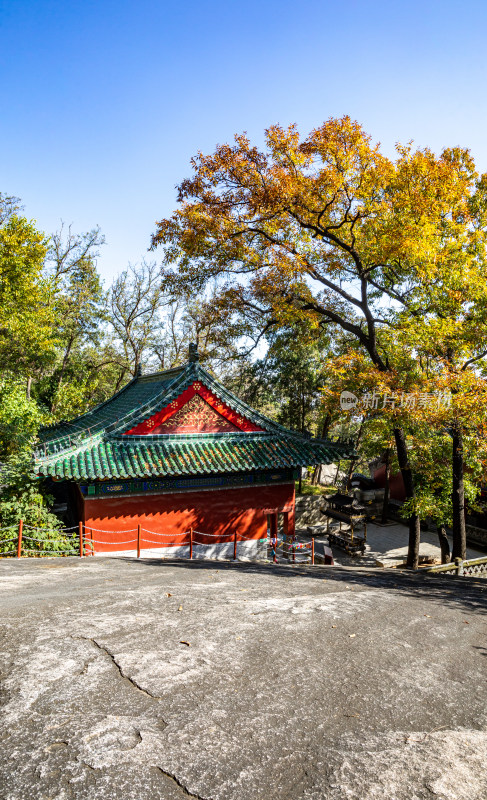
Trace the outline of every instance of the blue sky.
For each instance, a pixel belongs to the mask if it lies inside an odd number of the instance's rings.
[[[360,121],[390,156],[396,141],[409,141],[438,150],[447,145],[469,146],[481,171],[487,171],[486,53],[487,7],[485,0],[422,0],[349,0],[345,3],[310,0],[295,2],[270,0],[177,2],[89,0],[0,0],[0,191],[22,197],[27,214],[49,233],[57,228],[61,219],[82,231],[99,224],[108,240],[98,264],[105,279],[146,255],[155,220],[170,214],[175,205],[175,185],[190,173],[189,160],[198,150],[208,151],[244,129],[259,143],[268,124],[297,122],[303,134],[331,116],[349,115]]]

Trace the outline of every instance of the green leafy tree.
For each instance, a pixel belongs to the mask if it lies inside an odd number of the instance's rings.
[[[317,434],[323,433],[320,415],[321,407],[321,395],[320,390],[325,378],[325,362],[329,355],[329,338],[327,332],[320,335],[311,334],[305,320],[301,324],[297,323],[268,333],[265,339],[266,349],[264,356],[246,363],[247,385],[243,393],[251,403],[265,410],[286,426],[302,432],[308,431]]]
[[[61,553],[68,555],[77,555],[76,543],[74,539],[63,532],[61,522],[49,509],[54,499],[41,490],[39,481],[32,473],[31,452],[24,450],[10,457],[2,469],[1,479],[3,484],[0,502],[0,552],[9,553],[15,550],[17,533],[20,518],[24,524],[23,552],[32,555],[47,555]]]
[[[52,363],[55,357],[56,333],[52,310],[52,284],[43,274],[44,263],[49,243],[45,235],[36,228],[34,224],[21,216],[11,202],[3,200],[7,205],[0,214],[0,263],[0,359],[4,372],[9,371],[17,376],[24,375],[26,379]]]
[[[24,383],[0,378],[0,553],[10,553],[15,549],[19,520],[23,520],[25,527],[25,537],[24,548],[33,553],[65,552],[75,554],[74,544],[62,531],[62,523],[50,510],[53,500],[43,489],[42,484],[32,472],[32,449],[39,426],[48,416],[46,410],[42,410],[34,400],[27,398]]]
[[[57,418],[64,415],[66,397],[77,398],[73,413],[85,410],[87,390],[86,381],[87,377],[85,351],[102,350],[105,336],[104,325],[107,319],[105,297],[95,261],[104,240],[98,228],[83,234],[74,234],[70,226],[66,232],[62,228],[51,237],[45,270],[52,283],[53,291],[52,313],[56,323],[58,342],[56,361],[53,370],[44,375],[38,390],[39,397],[48,405]],[[103,356],[99,361],[104,362]]]
[[[27,398],[24,381],[0,377],[0,463],[12,456],[21,452],[28,450],[37,433],[39,427],[48,415],[40,408],[36,402]]]

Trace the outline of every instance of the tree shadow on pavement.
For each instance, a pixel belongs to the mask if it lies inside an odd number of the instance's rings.
[[[158,567],[163,570],[167,567],[178,568],[198,573],[217,570],[221,573],[237,571],[241,574],[278,577],[284,580],[298,577],[323,581],[336,584],[337,588],[378,588],[423,599],[428,602],[443,604],[454,605],[473,612],[487,613],[487,580],[436,575],[406,570],[355,567],[283,565],[260,562],[244,562],[234,561],[142,558],[122,560],[130,561],[142,569],[149,567]]]

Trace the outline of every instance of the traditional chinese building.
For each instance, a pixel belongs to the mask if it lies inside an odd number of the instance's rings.
[[[61,489],[79,519],[93,535],[95,552],[133,550],[134,530],[141,525],[144,547],[165,546],[172,555],[186,541],[189,528],[208,534],[213,552],[224,551],[231,536],[237,531],[239,554],[255,555],[266,539],[268,522],[276,532],[278,515],[282,513],[285,530],[292,536],[294,529],[295,479],[298,467],[333,461],[351,456],[351,444],[312,439],[287,429],[250,408],[211,376],[199,363],[195,347],[190,350],[190,360],[185,366],[149,375],[138,375],[110,399],[78,418],[42,429],[35,457],[35,470],[38,475],[52,480],[57,495]]]

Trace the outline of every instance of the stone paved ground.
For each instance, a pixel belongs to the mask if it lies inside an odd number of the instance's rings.
[[[485,800],[487,794],[486,758],[487,645],[486,586],[482,581],[420,576],[392,571],[317,567],[313,569],[246,564],[109,559],[21,560],[0,562],[2,716],[0,797],[4,800],[175,800],[191,797],[206,800],[397,800]]]
[[[399,523],[393,523],[386,526],[380,526],[373,523],[367,523],[367,543],[364,557],[354,557],[348,556],[336,546],[333,550],[335,563],[339,565],[383,566],[388,567],[393,567],[406,562],[408,546],[408,527]],[[420,557],[429,557],[441,562],[441,553],[436,532],[421,531]],[[486,552],[467,546],[467,559],[486,557]],[[339,524],[334,521],[331,525],[331,530],[338,532]],[[315,531],[326,530],[325,526],[316,526]],[[298,533],[305,534],[307,528],[301,528]],[[358,528],[358,536],[363,535],[362,529]],[[318,537],[317,541],[320,541],[327,537]],[[304,540],[309,536],[298,536]],[[453,543],[450,537],[450,550]]]

